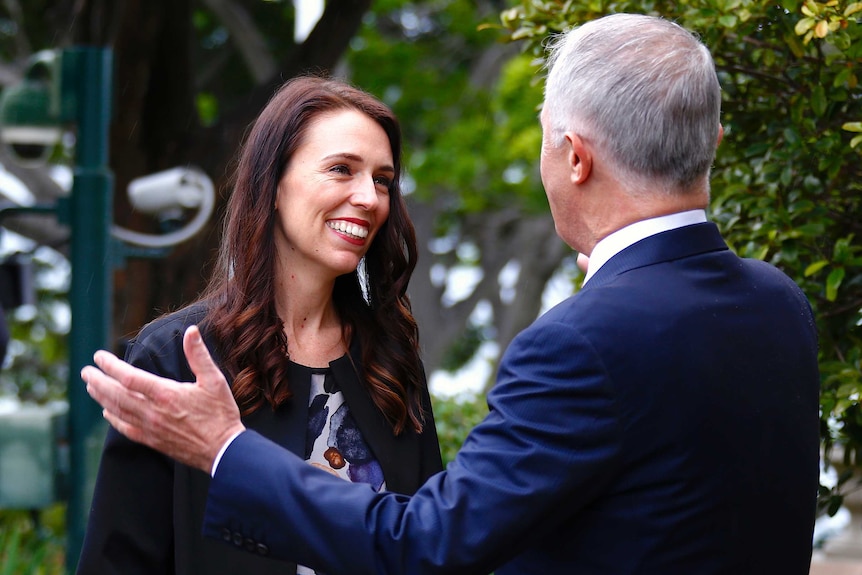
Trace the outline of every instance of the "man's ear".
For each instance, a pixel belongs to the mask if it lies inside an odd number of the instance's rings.
[[[589,178],[592,168],[592,157],[590,148],[581,137],[574,133],[565,133],[565,140],[568,147],[568,158],[572,182],[576,184],[582,184]]]
[[[717,148],[720,144],[723,138],[724,131],[723,127],[720,123],[719,126],[718,137],[717,139],[716,146]]]

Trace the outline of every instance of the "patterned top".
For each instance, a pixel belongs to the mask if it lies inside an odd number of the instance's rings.
[[[375,491],[382,491],[386,488],[382,468],[366,443],[352,415],[335,378],[329,368],[312,369],[311,375],[308,423],[306,438],[305,457],[309,464],[351,482],[361,482],[370,484]],[[324,575],[299,564],[297,568],[297,575]]]

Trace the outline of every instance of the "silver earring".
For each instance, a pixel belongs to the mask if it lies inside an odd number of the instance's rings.
[[[366,303],[370,305],[370,280],[369,280],[366,262],[366,258],[363,256],[360,260],[356,271],[358,283],[363,297]]]

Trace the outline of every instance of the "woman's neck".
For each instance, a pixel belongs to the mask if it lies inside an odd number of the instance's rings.
[[[308,275],[286,274],[287,277],[276,285],[276,310],[284,325],[284,329],[288,344],[288,354],[292,361],[310,367],[326,367],[330,362],[342,356],[346,351],[343,335],[343,327],[332,298],[334,281],[316,281]]]

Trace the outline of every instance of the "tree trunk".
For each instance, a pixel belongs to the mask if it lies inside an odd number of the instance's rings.
[[[516,210],[476,214],[465,219],[461,227],[469,232],[462,240],[474,241],[480,249],[481,279],[469,296],[453,305],[446,305],[442,298],[446,286],[433,286],[430,280],[431,267],[442,260],[430,251],[428,244],[433,235],[432,226],[443,207],[430,204],[411,205],[411,215],[417,230],[420,256],[410,289],[414,315],[419,323],[423,357],[426,369],[430,373],[440,367],[446,354],[468,327],[470,316],[480,300],[492,304],[494,339],[503,350],[516,334],[536,319],[541,308],[543,291],[552,275],[572,252],[557,236],[550,215],[526,217]],[[504,300],[500,294],[499,273],[511,261],[517,262],[520,267],[512,301]]]

